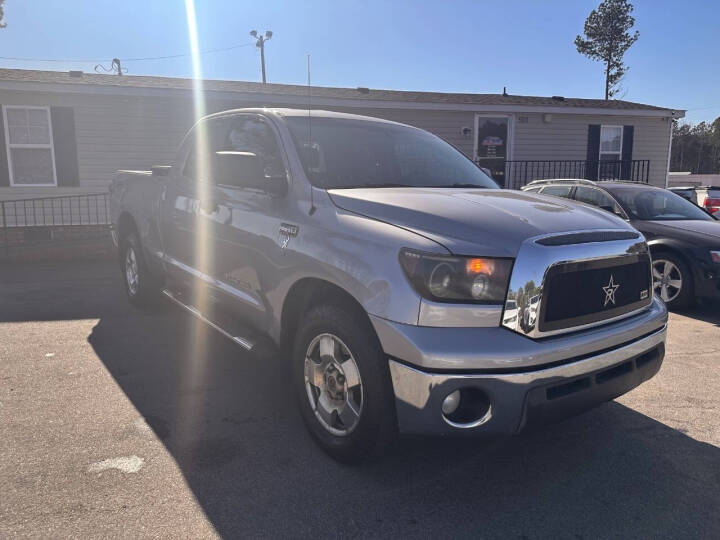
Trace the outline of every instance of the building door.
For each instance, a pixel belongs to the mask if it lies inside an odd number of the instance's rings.
[[[506,160],[510,159],[512,131],[512,118],[507,115],[476,115],[475,137],[475,159],[479,166],[488,170],[497,183],[503,187],[509,187],[506,177]]]

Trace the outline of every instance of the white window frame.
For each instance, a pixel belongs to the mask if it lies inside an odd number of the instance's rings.
[[[603,154],[610,155],[617,155],[617,161],[622,161],[622,155],[624,130],[624,126],[620,125],[601,125],[601,129],[600,134],[598,145],[598,159],[601,163]],[[620,132],[620,147],[619,151],[615,152],[603,152],[602,147],[602,132],[604,128],[619,128]]]
[[[11,187],[57,187],[57,179],[51,114],[49,106],[6,105],[3,105],[3,118],[9,174],[10,184]],[[37,184],[19,184],[14,182],[11,148],[46,149],[50,149],[53,175],[53,183]],[[10,143],[9,128],[7,116],[7,109],[29,109],[42,110],[46,111],[48,120],[49,138],[49,143],[45,144],[28,144]]]

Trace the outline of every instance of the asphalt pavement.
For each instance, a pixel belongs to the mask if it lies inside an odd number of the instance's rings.
[[[720,311],[717,306],[671,315],[667,356],[659,375],[620,399],[543,430],[500,440],[403,438],[388,456],[351,468],[329,460],[313,443],[303,426],[289,386],[287,363],[281,358],[252,356],[171,304],[144,313],[131,307],[123,295],[118,268],[111,262],[73,262],[60,264],[7,264],[0,268],[0,537],[353,537],[598,538],[719,538],[720,530]]]

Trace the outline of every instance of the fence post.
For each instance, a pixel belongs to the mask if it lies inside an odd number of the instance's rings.
[[[9,250],[7,236],[7,230],[6,207],[6,202],[4,201],[1,203],[2,207],[2,219],[3,237],[3,241],[4,253],[7,258],[9,255]]]

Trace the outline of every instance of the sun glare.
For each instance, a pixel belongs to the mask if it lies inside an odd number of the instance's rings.
[[[212,260],[212,243],[210,237],[209,217],[203,211],[203,202],[211,199],[212,194],[208,182],[197,182],[198,189],[193,206],[187,210],[194,212],[192,221],[195,225],[193,232],[194,267],[206,275],[212,275],[212,271],[209,267]],[[193,82],[193,113],[195,122],[207,114],[206,100],[204,91],[201,59],[194,0],[186,0],[185,5],[190,45],[192,56]],[[202,384],[205,374],[205,364],[203,360],[207,353],[207,343],[209,336],[208,326],[193,318],[190,340],[188,365],[183,384],[188,385]],[[199,174],[206,178],[209,167],[206,150],[209,142],[206,128],[201,124],[195,129],[196,137],[193,143]],[[195,279],[191,293],[191,302],[202,314],[208,314],[209,308],[207,291],[200,278]],[[198,404],[183,403],[183,421],[193,426],[193,416],[200,411],[195,410]]]

